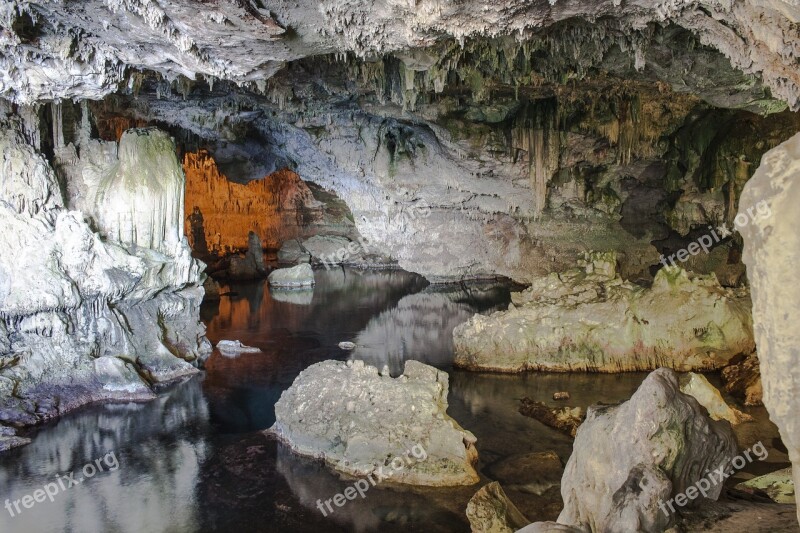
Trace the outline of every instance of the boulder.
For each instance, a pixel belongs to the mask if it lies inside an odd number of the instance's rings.
[[[249,353],[258,353],[262,351],[259,348],[247,346],[242,343],[238,340],[220,340],[216,346],[221,354],[227,357],[236,357],[242,354]]]
[[[759,368],[759,361],[756,354],[752,354],[740,362],[727,366],[722,371],[721,375],[725,384],[724,387],[727,392],[743,399],[745,405],[750,406],[758,406],[763,405],[763,390]]]
[[[693,396],[701,405],[707,409],[710,417],[714,420],[726,420],[735,426],[744,422],[750,422],[754,419],[749,415],[729,406],[725,401],[718,389],[711,385],[703,375],[690,372],[680,377],[680,390],[685,394]]]
[[[668,369],[659,369],[649,375],[629,400],[617,406],[589,407],[586,419],[577,432],[572,454],[566,466],[561,488],[564,507],[557,521],[584,531],[643,532],[662,532],[674,522],[674,514],[668,507],[671,498],[686,491],[709,472],[721,467],[726,468],[737,453],[736,442],[728,422],[712,421],[694,398],[681,392],[676,373]],[[722,484],[712,483],[706,497],[716,500],[722,489]]]
[[[652,288],[644,288],[623,280],[615,273],[615,254],[589,254],[582,268],[538,279],[522,293],[513,293],[510,308],[487,316],[478,314],[454,329],[455,364],[463,368],[486,371],[517,372],[528,370],[617,372],[651,370],[663,366],[682,371],[718,369],[726,365],[735,356],[752,352],[755,348],[747,289],[724,289],[713,275],[695,276],[679,268],[666,267],[657,272]]]
[[[559,430],[574,437],[579,426],[586,415],[580,407],[570,408],[571,407],[551,408],[542,402],[535,401],[526,397],[521,400],[519,411],[523,415],[528,416],[537,420],[548,426]]]
[[[487,470],[487,475],[503,484],[507,488],[520,492],[539,495],[540,496],[552,488],[559,486],[564,467],[558,455],[550,450],[545,452],[535,452],[513,455],[496,462],[489,466]]]
[[[795,504],[795,487],[792,475],[792,468],[790,467],[751,479],[745,482],[738,484],[736,488],[747,492],[751,492],[755,489],[768,495],[770,499],[781,504]]]
[[[777,425],[794,467],[795,482],[800,483],[800,369],[797,363],[800,358],[800,329],[797,325],[800,314],[800,275],[797,268],[800,263],[800,212],[797,208],[800,195],[800,133],[766,153],[752,178],[747,182],[740,199],[738,217],[744,216],[751,222],[739,228],[744,241],[743,257],[753,294],[753,313],[764,394],[763,400],[772,421]]]
[[[312,267],[308,264],[301,264],[294,267],[274,270],[268,277],[268,282],[271,288],[277,288],[290,289],[297,288],[306,288],[315,285],[314,273]]]
[[[434,486],[470,485],[478,482],[479,478],[473,466],[477,460],[474,435],[459,426],[447,413],[448,374],[430,366],[414,361],[406,361],[404,374],[396,378],[379,374],[378,369],[358,361],[324,361],[304,369],[275,405],[276,422],[267,432],[277,437],[299,454],[323,459],[336,470],[358,477],[388,478],[393,483]]]
[[[466,513],[470,523],[472,533],[511,533],[531,523],[508,498],[498,482],[491,482],[480,489],[470,500],[467,505]]]

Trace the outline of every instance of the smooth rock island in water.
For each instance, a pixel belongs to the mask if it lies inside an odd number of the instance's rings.
[[[268,281],[270,287],[282,289],[288,289],[308,287],[315,285],[313,269],[310,265],[305,263],[289,268],[278,269],[269,274]]]
[[[615,272],[615,253],[589,255],[583,268],[538,279],[525,291],[513,294],[510,309],[485,316],[479,314],[454,329],[455,364],[466,369],[511,372],[530,370],[611,372],[651,370],[662,366],[682,371],[722,368],[736,355],[751,353],[755,349],[749,298],[745,291],[721,288],[714,275],[695,276],[679,268],[665,267],[658,272],[651,288],[644,288],[621,279]]]
[[[436,486],[471,485],[479,479],[473,466],[477,460],[474,435],[462,428],[447,414],[448,374],[416,361],[406,361],[404,374],[396,378],[379,374],[377,368],[364,365],[363,361],[324,361],[305,369],[275,405],[276,423],[267,431],[286,443],[298,454],[324,459],[333,468],[350,475],[362,477],[391,473],[387,481],[404,484]],[[397,469],[392,466],[399,457],[402,468]],[[413,450],[425,452],[410,455]]]

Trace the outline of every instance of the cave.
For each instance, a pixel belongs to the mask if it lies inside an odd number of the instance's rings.
[[[511,0],[185,1],[152,0],[8,1],[2,6],[0,59],[0,467],[7,495],[0,502],[1,532],[195,531],[569,533],[798,531],[794,465],[800,465],[798,300],[800,248],[796,220],[800,173],[800,6],[789,0]]]

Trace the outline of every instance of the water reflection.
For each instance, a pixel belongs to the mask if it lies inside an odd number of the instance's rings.
[[[208,411],[200,379],[196,378],[175,386],[151,402],[139,404],[117,404],[89,407],[40,429],[31,444],[0,456],[0,485],[3,489],[3,501],[18,499],[56,480],[56,476],[75,472],[75,480],[83,476],[78,470],[113,450],[119,463],[118,470],[103,472],[56,495],[53,502],[46,500],[12,518],[6,510],[0,510],[0,532],[52,532],[65,531],[88,532],[112,531],[138,533],[144,531],[196,531],[199,525],[195,500],[196,482],[201,464],[211,452],[205,436],[208,431]]]
[[[492,311],[507,307],[510,296],[508,287],[494,285],[431,287],[420,293],[405,296],[392,308],[381,313],[370,321],[354,340],[357,346],[350,359],[364,360],[368,364],[382,368],[387,365],[393,376],[402,374],[405,360],[413,359],[442,368],[450,367],[453,359],[453,329],[477,312]]]

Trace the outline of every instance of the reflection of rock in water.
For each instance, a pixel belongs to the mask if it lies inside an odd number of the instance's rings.
[[[358,495],[339,509],[331,503],[334,512],[325,518],[352,531],[359,532],[378,531],[385,532],[417,530],[429,532],[452,532],[454,524],[465,524],[461,529],[466,529],[466,519],[458,509],[464,507],[475,487],[452,489],[412,489],[397,487],[385,483],[368,489],[363,499]],[[353,485],[354,479],[339,479],[320,463],[294,455],[287,446],[279,444],[276,471],[282,474],[295,496],[303,506],[322,517],[322,513],[317,509],[317,499],[323,502]],[[437,495],[443,500],[453,504],[451,509],[431,505],[431,495]]]
[[[388,310],[373,318],[356,339],[357,347],[350,359],[362,360],[380,369],[388,365],[392,375],[401,375],[405,360],[413,359],[439,367],[448,367],[453,361],[453,329],[470,318],[475,312],[490,309],[500,304],[504,308],[508,302],[508,291],[495,287],[480,287],[462,289],[431,287],[420,293],[407,296],[401,299],[395,308]]]
[[[270,294],[273,300],[280,302],[293,304],[296,305],[311,305],[313,299],[314,291],[313,290],[297,289],[292,290],[271,290]]]
[[[632,373],[620,375],[553,374],[535,373],[517,376],[501,374],[492,374],[453,370],[450,374],[449,414],[477,437],[481,460],[486,464],[512,454],[552,450],[566,458],[571,454],[572,445],[571,438],[518,413],[519,400],[526,396],[554,407],[564,406],[552,400],[553,391],[566,390],[571,392],[570,406],[579,406],[584,408],[597,402],[614,403],[628,399],[646,375],[642,373]]]
[[[42,428],[31,445],[0,456],[0,482],[6,498],[17,499],[56,480],[56,476],[74,472],[76,480],[84,475],[80,470],[87,464],[114,450],[119,466],[117,470],[100,473],[80,484],[56,495],[53,502],[45,501],[13,518],[4,510],[0,515],[0,531],[110,531],[137,533],[144,531],[196,531],[199,526],[196,506],[192,505],[200,464],[209,453],[208,445],[202,435],[206,432],[208,413],[199,378],[178,385],[152,402],[141,404],[113,404],[91,407],[63,418],[53,425]],[[171,442],[169,446],[164,445],[165,438]],[[119,502],[132,502],[124,506]]]

